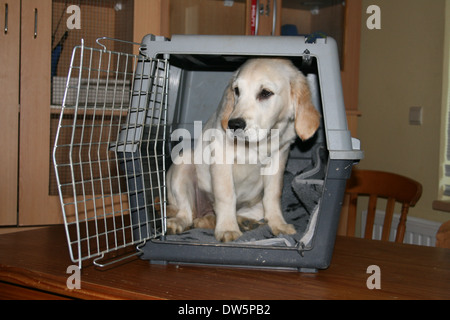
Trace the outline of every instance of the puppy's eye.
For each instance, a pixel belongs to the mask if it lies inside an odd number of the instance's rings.
[[[259,92],[258,99],[262,100],[267,99],[273,95],[274,93],[266,89],[263,89],[260,93]]]
[[[235,95],[238,96],[240,95],[240,92],[238,87],[235,87],[234,90]]]

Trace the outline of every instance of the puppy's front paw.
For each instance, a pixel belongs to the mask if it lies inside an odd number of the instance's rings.
[[[250,231],[256,229],[261,226],[265,224],[265,222],[263,222],[248,218],[239,216],[238,215],[237,219],[240,231],[245,232]]]
[[[185,231],[188,227],[188,226],[184,220],[184,219],[179,218],[175,217],[176,218],[171,218],[167,220],[167,233],[170,234],[179,234]]]
[[[240,230],[234,231],[217,231],[216,229],[215,235],[216,239],[222,242],[230,242],[235,240],[242,236],[242,232],[238,231]]]
[[[194,219],[193,223],[193,227],[195,228],[210,229],[215,229],[216,223],[216,218],[214,214],[209,214],[203,217]]]
[[[276,236],[280,235],[278,234],[283,234],[290,235],[294,234],[297,232],[292,224],[288,224],[284,223],[283,224],[271,225],[269,224],[272,230],[272,233]]]

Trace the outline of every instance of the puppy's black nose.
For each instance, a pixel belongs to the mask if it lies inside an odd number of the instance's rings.
[[[237,119],[230,119],[228,122],[228,128],[234,130],[244,130],[246,127],[246,123],[244,119],[240,118],[235,118]]]

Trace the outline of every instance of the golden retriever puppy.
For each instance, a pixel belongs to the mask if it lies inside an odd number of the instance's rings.
[[[226,89],[219,108],[203,127],[202,134],[193,151],[185,150],[173,158],[174,162],[167,174],[167,194],[168,198],[167,217],[167,232],[171,234],[180,233],[191,227],[215,227],[215,236],[217,240],[225,242],[236,240],[242,235],[238,223],[238,217],[259,221],[264,218],[274,235],[297,233],[292,224],[287,224],[282,215],[280,200],[283,184],[283,175],[291,144],[299,136],[303,141],[311,138],[319,128],[320,116],[312,104],[310,91],[305,77],[289,60],[265,58],[249,60],[235,73]]]

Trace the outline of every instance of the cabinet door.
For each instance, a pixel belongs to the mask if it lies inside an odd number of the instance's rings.
[[[360,47],[361,33],[361,25],[362,1],[360,0],[346,1],[345,23],[344,34],[344,46],[343,59],[341,71],[342,83],[346,109],[353,111],[349,116],[353,118],[352,122],[356,122],[357,117],[359,116],[358,107],[359,75]]]
[[[170,29],[171,34],[202,34],[225,35],[251,35],[257,32],[257,35],[279,35],[280,31],[281,5],[283,0],[238,0],[226,2],[222,0],[171,0],[169,9]]]
[[[0,104],[0,147],[2,151],[0,155],[0,225],[16,225],[17,221],[17,205],[18,141],[19,97],[19,65],[20,31],[20,1],[14,0],[0,0],[0,7]]]
[[[170,37],[169,27],[170,28],[169,14],[170,8],[170,1],[164,0],[134,0],[134,17],[133,15],[134,30],[133,39],[128,39],[137,42],[141,42],[144,36],[150,33],[167,37]],[[134,53],[138,53],[137,48]]]
[[[250,17],[247,24],[247,34],[251,35],[255,32],[261,36],[275,36],[280,35],[281,25],[281,16],[282,0],[247,0],[247,16]],[[255,18],[254,24],[259,24],[252,28],[252,22]],[[259,5],[256,13],[254,8]],[[256,14],[258,14],[258,19],[256,19]]]
[[[41,225],[59,223],[63,221],[58,196],[49,196],[49,171],[54,169],[51,164],[50,125],[50,109],[51,99],[50,95],[51,73],[51,38],[52,4],[51,0],[22,0],[21,58],[20,125],[19,191],[19,225]]]

